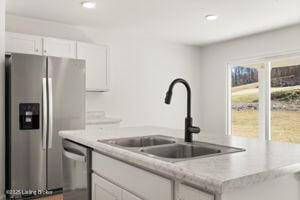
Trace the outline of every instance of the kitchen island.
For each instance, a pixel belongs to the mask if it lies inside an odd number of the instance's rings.
[[[137,199],[154,200],[242,200],[249,200],[253,199],[258,200],[280,200],[284,199],[291,200],[300,200],[300,145],[279,142],[263,141],[256,139],[245,138],[233,136],[200,135],[199,140],[203,142],[245,149],[247,151],[201,158],[195,158],[177,162],[169,162],[158,159],[154,157],[142,155],[122,148],[99,142],[99,140],[104,140],[118,138],[155,135],[162,135],[182,138],[185,133],[181,130],[177,130],[158,127],[134,127],[132,128],[121,128],[106,130],[94,130],[60,131],[60,136],[93,149],[92,156],[92,169],[93,173],[92,178],[92,192],[93,200],[101,199],[96,196],[105,195],[103,191],[111,191],[106,195],[113,194],[111,198],[107,195],[106,199],[112,199],[133,200]]]

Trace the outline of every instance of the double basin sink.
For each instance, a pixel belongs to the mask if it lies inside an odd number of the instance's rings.
[[[132,151],[137,153],[156,158],[162,160],[170,162],[175,162],[182,161],[194,158],[200,158],[205,157],[214,156],[245,151],[244,149],[213,144],[203,142],[195,141],[191,143],[187,143],[182,139],[167,136],[159,135],[151,135],[153,136],[132,137],[128,138],[124,138],[105,140],[101,140],[97,141],[114,146]]]

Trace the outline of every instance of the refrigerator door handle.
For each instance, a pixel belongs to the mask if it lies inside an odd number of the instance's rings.
[[[49,149],[52,148],[53,134],[53,91],[52,78],[48,78],[48,85],[49,89],[48,87],[49,95],[49,142],[48,147]]]
[[[47,117],[48,119],[48,111],[47,107],[48,109],[47,102],[47,80],[48,79],[44,78],[42,80],[43,89],[42,94],[43,92],[43,99],[42,97],[43,103],[43,119],[42,142],[42,148],[45,149],[47,148],[47,144],[46,146],[47,140],[47,133],[48,121]]]

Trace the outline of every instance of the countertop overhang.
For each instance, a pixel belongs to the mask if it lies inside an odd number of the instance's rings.
[[[160,160],[106,144],[98,142],[98,140],[153,135],[165,135],[179,138],[183,138],[184,134],[183,130],[172,129],[159,127],[144,126],[146,127],[137,127],[119,128],[103,130],[76,130],[60,131],[59,134],[62,137],[92,148],[99,152],[156,173],[161,174],[198,187],[211,192],[220,194],[259,183],[289,174],[300,173],[300,145],[273,141],[264,141],[257,139],[247,138],[234,136],[199,134],[199,141],[246,149],[247,151],[230,154],[220,155],[212,157],[198,158],[172,163]],[[193,139],[198,140],[197,136]]]

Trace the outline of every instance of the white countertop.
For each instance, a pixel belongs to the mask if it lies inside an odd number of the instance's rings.
[[[286,143],[266,141],[266,142],[254,139],[232,136],[227,136],[199,135],[200,141],[235,147],[243,148],[247,151],[237,153],[221,155],[219,156],[194,159],[173,163],[160,160],[98,142],[98,140],[137,136],[154,135],[164,135],[182,138],[185,133],[181,130],[177,130],[158,127],[133,127],[131,128],[121,128],[106,130],[94,130],[60,131],[59,135],[67,139],[83,144],[107,155],[111,156],[164,175],[192,184],[209,191],[217,193],[222,193],[262,182],[292,173],[296,173],[300,172],[300,145]]]

